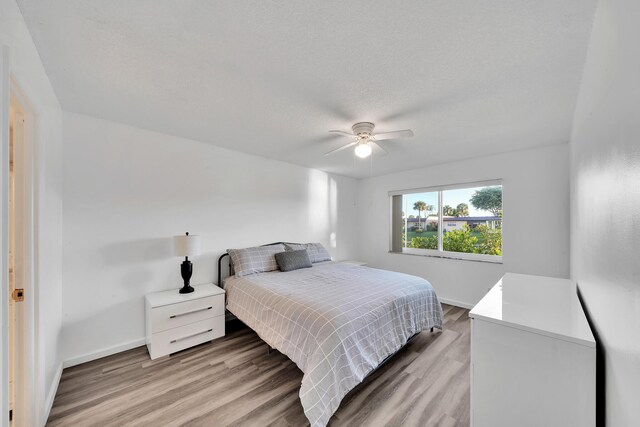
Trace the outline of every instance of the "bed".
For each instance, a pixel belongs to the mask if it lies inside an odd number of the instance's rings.
[[[239,277],[230,276],[223,281],[227,297],[227,309],[240,320],[255,331],[268,345],[287,355],[304,373],[300,391],[300,400],[312,427],[322,427],[326,425],[345,395],[388,358],[404,346],[410,338],[423,330],[442,327],[442,308],[433,288],[426,280],[415,276],[341,262],[324,261],[312,263],[313,267],[284,272],[275,270],[250,274]],[[226,254],[219,259],[219,272],[222,259]]]

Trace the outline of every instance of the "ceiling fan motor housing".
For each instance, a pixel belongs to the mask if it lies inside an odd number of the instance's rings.
[[[368,122],[361,122],[354,124],[352,127],[354,134],[359,136],[361,135],[365,135],[369,136],[372,134],[375,127],[374,123]]]

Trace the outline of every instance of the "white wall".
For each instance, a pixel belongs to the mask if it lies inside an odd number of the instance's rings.
[[[572,181],[571,209],[573,218],[571,239],[572,277],[577,281],[604,352],[604,381],[606,426],[625,426],[638,425],[640,417],[638,401],[640,394],[640,105],[640,24],[640,3],[636,0],[599,0],[574,123],[572,139],[570,144]]]
[[[36,395],[29,399],[28,406],[35,407],[37,420],[32,421],[33,425],[44,424],[57,386],[57,376],[60,372],[61,362],[59,346],[61,328],[62,181],[62,114],[56,97],[19,9],[13,0],[0,0],[0,43],[9,47],[11,74],[28,98],[37,117],[36,152],[37,178],[37,192],[35,202],[38,206],[39,214],[36,219],[37,239],[37,273],[34,298],[36,306],[37,351],[36,370]],[[7,412],[2,410],[3,417]]]
[[[569,277],[569,180],[567,143],[536,149],[509,153],[408,171],[362,180],[359,187],[358,214],[360,218],[359,239],[362,259],[373,266],[418,275],[430,281],[442,299],[465,306],[473,306],[506,271],[560,277]],[[390,222],[389,191],[495,179],[503,179],[503,264],[429,257],[389,253],[389,226]]]
[[[208,144],[157,133],[81,115],[64,112],[64,278],[63,295],[64,357],[71,363],[78,363],[99,353],[141,344],[144,334],[143,296],[149,292],[180,288],[179,266],[182,260],[172,255],[171,236],[187,231],[203,236],[203,255],[194,258],[193,284],[210,282],[216,280],[217,258],[226,248],[251,246],[277,241],[321,241],[336,259],[353,258],[356,251],[355,180],[216,147]]]

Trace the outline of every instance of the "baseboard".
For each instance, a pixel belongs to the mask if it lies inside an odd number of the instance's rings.
[[[470,304],[463,302],[446,298],[439,298],[439,300],[443,303],[463,308],[467,309],[471,309],[475,306],[474,304]]]
[[[43,417],[42,417],[40,425],[45,426],[52,408],[53,404],[57,391],[60,381],[63,369],[63,363],[61,362],[58,367],[46,398]]]
[[[63,361],[63,367],[66,368],[81,364],[108,356],[128,350],[145,345],[146,343],[146,338],[141,338],[126,343],[110,347],[68,359]]]

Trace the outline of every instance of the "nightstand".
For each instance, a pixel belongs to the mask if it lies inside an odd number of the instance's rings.
[[[350,264],[358,266],[364,266],[368,265],[364,262],[353,260],[342,260],[344,261],[340,261],[340,262],[348,264]]]
[[[194,286],[194,292],[186,294],[180,294],[177,289],[149,294],[145,296],[146,316],[146,342],[151,359],[155,359],[214,339],[225,335],[225,294],[224,290],[213,284]]]

